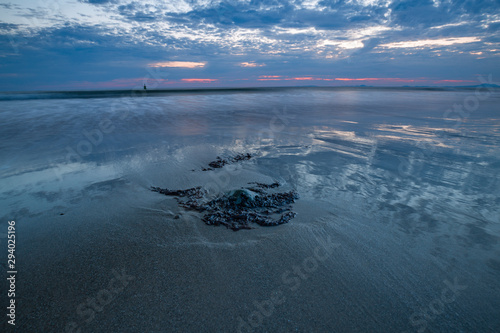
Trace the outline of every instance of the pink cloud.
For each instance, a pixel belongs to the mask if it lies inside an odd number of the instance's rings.
[[[194,78],[191,78],[187,79],[183,79],[180,81],[187,82],[192,82],[205,83],[209,83],[214,82],[219,80],[215,79],[204,79]]]
[[[315,78],[311,77],[295,77],[291,78],[287,78],[286,80],[315,80]]]
[[[335,78],[336,81],[374,81],[393,82],[404,82],[408,83],[412,82],[421,81],[419,80],[410,79],[396,78]]]
[[[438,81],[434,81],[434,83],[473,83],[478,81],[468,80],[436,80]]]
[[[328,81],[333,81],[333,79],[331,79],[316,77],[309,76],[305,77],[286,77],[274,75],[262,75],[256,80],[263,81],[276,81],[280,80],[305,81],[319,80]]]
[[[259,78],[280,78],[283,76],[273,75],[263,75],[259,76]]]
[[[308,81],[314,80],[321,81],[333,81],[333,79],[324,78],[314,77],[293,77],[291,78],[286,78],[286,80],[291,80]]]

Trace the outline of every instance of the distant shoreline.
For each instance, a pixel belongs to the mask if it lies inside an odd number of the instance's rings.
[[[215,94],[222,93],[241,93],[250,92],[254,93],[274,91],[281,91],[301,89],[322,90],[412,90],[435,91],[456,91],[476,89],[479,87],[499,90],[500,86],[494,85],[476,85],[474,86],[444,86],[440,87],[430,86],[341,86],[330,87],[322,86],[297,86],[291,87],[287,86],[267,87],[257,87],[235,88],[228,87],[222,88],[186,88],[164,89],[130,89],[108,90],[78,90],[56,91],[0,91],[0,101],[13,100],[52,99],[93,98],[132,97],[143,97],[165,95],[176,94],[211,93]]]

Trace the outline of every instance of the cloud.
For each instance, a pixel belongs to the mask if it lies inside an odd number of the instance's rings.
[[[477,83],[477,81],[471,80],[436,80],[433,82],[437,84],[446,83]]]
[[[186,79],[181,79],[182,82],[197,83],[209,83],[219,81],[216,79],[208,79],[190,78],[184,78]]]
[[[429,26],[443,24],[450,21],[452,17],[448,3],[441,3],[428,0],[395,0],[389,7],[391,11],[391,18],[394,23],[399,25],[415,27],[420,25]]]
[[[0,89],[35,89],[43,84],[58,84],[67,82],[111,82],[126,73],[132,79],[145,76],[168,78],[168,84],[187,83],[194,69],[203,70],[203,76],[213,78],[193,80],[217,80],[216,85],[226,82],[298,84],[302,81],[313,81],[318,84],[362,82],[361,77],[367,82],[405,83],[417,77],[433,77],[425,82],[447,84],[446,80],[473,80],[476,74],[500,75],[498,64],[500,56],[500,7],[495,0],[470,1],[460,0],[440,1],[416,0],[183,0],[168,2],[125,0],[82,0],[78,2],[60,0],[39,3],[35,6],[20,2],[15,5],[0,4],[0,56],[2,60],[0,74],[20,74],[15,77],[0,76]],[[347,79],[331,81],[335,77]]]
[[[98,5],[106,4],[111,3],[115,3],[118,1],[116,0],[79,0],[80,2],[85,3],[93,4]]]
[[[379,45],[379,47],[388,48],[411,48],[426,47],[447,46],[457,44],[464,44],[469,43],[480,42],[481,39],[474,37],[456,37],[458,38],[435,39],[431,39],[410,41],[398,42],[383,44]]]
[[[390,82],[407,83],[411,83],[416,82],[421,80],[412,79],[398,78],[336,78],[333,80],[338,81],[364,81],[368,82],[373,81]]]
[[[166,62],[162,62],[152,63],[147,66],[152,67],[158,67],[163,68],[161,67],[180,68],[201,68],[205,67],[206,63],[207,62],[196,62],[176,61],[168,61]]]
[[[334,79],[323,78],[313,77],[290,77],[292,78],[287,78],[284,80],[302,81],[315,81],[313,80],[320,81],[333,81]]]
[[[299,77],[291,77],[275,75],[260,75],[257,80],[260,81],[332,81],[335,79],[329,78],[325,78],[309,76]]]
[[[1,30],[8,31],[14,31],[19,28],[20,25],[19,24],[5,23],[0,22],[0,32]]]
[[[245,67],[262,67],[267,65],[264,64],[260,64],[253,62],[242,62],[238,64],[240,65],[238,66]]]
[[[285,79],[282,76],[278,75],[260,75],[257,80],[260,81],[280,81]]]
[[[360,48],[364,47],[364,43],[360,40],[342,41],[323,40],[318,43],[318,47],[322,47],[331,45],[338,46],[343,49],[353,49]]]
[[[251,28],[277,24],[283,21],[287,13],[291,12],[293,8],[289,1],[256,0],[252,1],[212,1],[210,6],[194,5],[191,11],[184,13],[168,13],[167,16],[170,21],[179,23],[196,22],[224,26],[235,26]]]

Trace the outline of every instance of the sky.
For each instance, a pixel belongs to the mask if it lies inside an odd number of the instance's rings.
[[[394,0],[175,0],[171,1],[93,0],[28,0],[0,1],[0,91],[56,90],[135,89],[147,85],[149,89],[216,87],[319,86],[459,86],[480,84],[479,76],[490,76],[500,82],[500,0]]]

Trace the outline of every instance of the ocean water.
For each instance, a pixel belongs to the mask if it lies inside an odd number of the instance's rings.
[[[120,225],[120,200],[153,210],[155,202],[148,203],[150,185],[180,189],[199,185],[209,187],[214,196],[237,184],[237,179],[276,180],[301,194],[298,218],[272,230],[276,234],[292,225],[331,224],[340,244],[352,262],[344,266],[344,299],[351,299],[354,309],[366,309],[355,315],[344,302],[345,313],[330,312],[330,317],[348,317],[338,325],[325,319],[315,327],[306,315],[290,327],[303,331],[308,326],[312,332],[336,328],[346,331],[457,331],[493,332],[500,327],[500,100],[500,91],[491,88],[454,90],[434,89],[315,88],[159,92],[108,92],[3,94],[0,98],[0,167],[1,227],[6,230],[6,221],[14,219],[36,241],[36,223],[50,224],[46,214],[67,214],[85,205],[94,224],[104,223],[93,211],[94,199],[105,198],[117,203],[106,206]],[[255,157],[241,164],[237,174],[205,173],[199,171],[217,156],[230,157],[247,151]],[[435,302],[451,280],[464,287],[451,303]],[[316,207],[331,211],[330,219],[317,220]],[[367,292],[360,296],[361,285],[372,285],[373,295]],[[254,327],[256,331],[270,329],[265,322]],[[119,199],[118,194],[125,188],[130,197]],[[40,324],[35,314],[24,319]],[[225,324],[238,330],[238,321]],[[198,228],[212,228],[197,220]],[[324,304],[315,296],[309,301]],[[442,309],[430,311],[442,303]],[[86,219],[85,210],[79,218]],[[231,232],[220,228],[219,233]]]
[[[143,96],[140,91],[130,98],[131,92],[93,93],[67,93],[69,98],[62,98],[61,93],[16,95],[17,100],[6,100],[13,94],[5,94],[0,105],[1,132],[0,171],[4,199],[13,200],[18,196],[29,197],[31,191],[50,192],[50,188],[64,188],[74,180],[83,186],[99,177],[103,180],[139,173],[150,165],[189,158],[189,150],[201,149],[210,161],[214,158],[204,148],[221,153],[251,151],[260,156],[263,166],[274,159],[286,161],[290,174],[277,172],[276,176],[290,179],[304,193],[321,200],[337,192],[351,192],[374,202],[385,197],[391,202],[405,204],[425,201],[427,210],[440,203],[453,210],[461,210],[489,222],[488,230],[498,236],[498,211],[500,124],[499,96],[497,91],[487,89],[458,91],[394,89],[310,89],[299,89],[202,92],[198,91]],[[6,206],[2,210],[6,216],[26,208],[19,199],[16,204]],[[91,98],[101,94],[108,98]],[[37,100],[32,96],[44,96]]]

